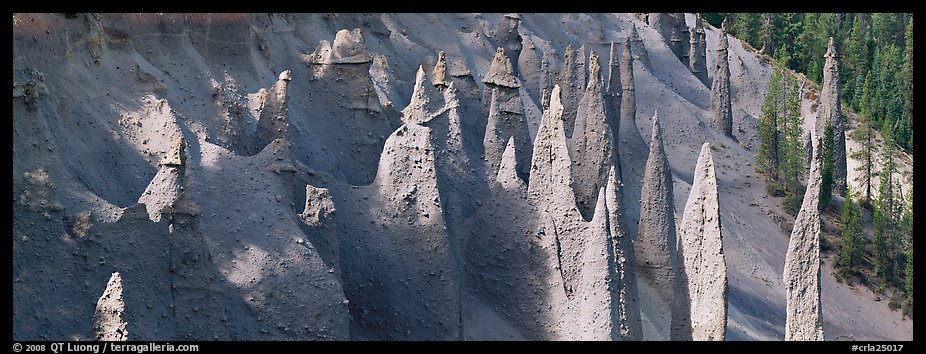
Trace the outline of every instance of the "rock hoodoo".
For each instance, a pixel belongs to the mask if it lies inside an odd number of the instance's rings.
[[[590,220],[594,211],[598,190],[607,184],[608,172],[614,163],[612,130],[606,116],[605,97],[600,73],[601,69],[598,56],[592,51],[589,62],[589,79],[578,108],[573,136],[569,141],[570,155],[572,160],[574,187],[579,210],[586,220]]]
[[[449,84],[447,76],[447,67],[444,50],[438,53],[437,63],[436,63],[432,72],[432,81],[434,86],[438,88],[439,91],[443,91]]]
[[[690,71],[706,86],[710,85],[706,63],[706,37],[701,18],[700,13],[696,15],[694,30],[690,31],[688,65]]]
[[[186,143],[182,134],[173,143],[164,157],[160,160],[158,172],[146,188],[138,200],[138,203],[144,203],[150,219],[156,222],[161,219],[160,211],[164,208],[170,206],[177,198],[182,193],[184,182],[186,159]]]
[[[574,182],[571,171],[571,160],[569,156],[567,140],[563,131],[563,106],[560,99],[560,87],[555,85],[552,93],[550,107],[543,115],[541,124],[534,143],[534,153],[532,159],[530,182],[528,186],[528,198],[540,209],[552,215],[558,239],[559,254],[576,255],[580,253],[582,246],[578,237],[586,227],[576,206],[574,191]],[[581,267],[577,260],[571,261],[561,259],[561,272],[565,295],[571,299],[579,288]],[[564,255],[559,258],[568,258]]]
[[[511,60],[508,57],[504,48],[498,47],[490,67],[483,81],[485,83],[510,88],[519,88],[520,84],[517,82]]]
[[[622,88],[623,93],[621,99],[619,125],[618,130],[619,142],[618,146],[623,147],[618,149],[621,155],[621,166],[619,171],[626,171],[630,170],[630,165],[623,156],[627,156],[631,154],[638,153],[642,154],[646,149],[646,145],[637,127],[636,120],[636,104],[633,65],[634,60],[632,49],[631,38],[628,38],[624,45],[623,51],[621,55],[620,72]]]
[[[675,293],[675,286],[677,254],[676,231],[672,173],[663,147],[662,134],[657,112],[653,118],[653,126],[648,158],[644,172],[641,197],[639,227],[635,245],[636,259],[639,278],[651,287],[665,304],[672,304]],[[665,335],[668,335],[668,323],[658,323],[656,328],[664,328]]]
[[[378,55],[375,64],[372,56],[366,48],[363,32],[359,29],[350,30],[342,29],[336,34],[332,45],[326,40],[321,40],[313,53],[300,56],[312,72],[307,80],[299,80],[301,88],[304,84],[307,90],[315,90],[328,93],[313,100],[299,100],[317,113],[318,118],[309,117],[307,121],[298,123],[299,129],[291,129],[287,132],[292,135],[295,141],[304,141],[326,147],[325,152],[299,145],[293,150],[297,160],[307,165],[320,164],[331,165],[323,172],[343,176],[350,183],[357,185],[370,184],[375,177],[376,164],[387,136],[401,125],[401,112],[393,106],[398,98],[391,84],[395,83],[385,57]],[[358,163],[356,168],[341,168],[344,159]],[[335,123],[344,129],[328,129],[333,122],[330,117],[340,117]]]
[[[544,55],[541,60],[540,73],[541,101],[541,109],[545,110],[549,107],[550,95],[552,90],[552,86],[554,81],[553,76],[550,69],[547,57]]]
[[[711,89],[711,108],[713,117],[712,122],[715,128],[728,137],[733,137],[732,128],[733,122],[731,96],[730,73],[728,55],[728,42],[726,28],[726,21],[723,22],[721,29],[719,43],[717,47],[717,56],[715,73]]]
[[[490,177],[497,175],[499,163],[505,146],[501,145],[511,137],[514,137],[517,150],[519,176],[526,181],[530,172],[531,148],[529,133],[519,90],[520,86],[514,74],[511,63],[503,48],[498,48],[490,68],[483,81],[487,92],[486,97],[490,97],[489,117],[483,142],[486,161],[486,175]],[[492,119],[495,127],[490,127]]]
[[[106,288],[97,303],[94,318],[94,331],[96,340],[103,341],[124,341],[128,340],[128,334],[126,323],[123,319],[123,313],[125,309],[125,304],[123,298],[122,278],[118,272],[114,272],[107,284]]]
[[[689,46],[689,31],[685,23],[685,18],[684,13],[650,13],[648,17],[650,25],[655,28],[658,33],[660,33],[675,56],[684,63],[688,64]]]
[[[684,261],[684,277],[687,281],[686,288],[689,297],[690,323],[690,338],[694,340],[724,340],[727,320],[727,303],[726,298],[727,288],[726,265],[723,249],[722,235],[716,175],[710,147],[706,142],[702,147],[694,172],[693,182],[679,230],[679,252]]]
[[[335,64],[359,64],[371,62],[372,58],[370,54],[365,48],[361,30],[357,28],[351,31],[344,29],[337,32],[333,44],[331,44],[326,40],[322,40],[314,52],[302,58],[310,64],[330,65]]]
[[[550,108],[544,112],[541,124],[534,142],[534,155],[532,161],[528,195],[539,205],[565,205],[567,209],[569,203],[562,200],[575,200],[572,192],[573,182],[570,171],[571,167],[566,138],[563,132],[563,122],[561,118],[564,110],[560,97],[561,90],[559,85],[555,85],[551,94]]]
[[[505,49],[511,59],[513,66],[514,72],[519,72],[518,64],[520,55],[522,48],[522,38],[519,31],[520,17],[517,13],[510,13],[505,15],[503,19],[499,23],[494,32],[492,38],[496,47],[500,47]]]
[[[564,107],[563,116],[565,133],[567,138],[571,138],[573,133],[574,126],[581,93],[584,89],[584,79],[585,74],[584,70],[584,46],[580,47],[578,51],[573,50],[572,45],[568,44],[564,52],[563,63],[559,85],[561,88],[561,101]],[[579,61],[583,62],[580,67]]]
[[[833,187],[840,195],[844,194],[847,184],[847,162],[846,158],[845,119],[841,111],[839,71],[837,55],[832,37],[830,37],[828,44],[823,72],[824,80],[822,91],[820,97],[820,103],[821,111],[817,119],[816,130],[817,136],[824,136],[825,127],[827,123],[831,124],[833,131],[833,140],[832,145],[834,150],[833,179]]]
[[[820,244],[821,222],[819,210],[819,199],[821,184],[822,154],[822,137],[817,137],[813,151],[813,162],[802,204],[794,223],[785,260],[783,278],[786,294],[786,313],[785,340],[809,341],[814,340],[824,340],[821,298],[821,275]]]
[[[630,33],[628,41],[631,44],[632,50],[635,56],[634,59],[640,61],[644,65],[648,67],[650,66],[650,62],[646,48],[643,39],[639,35],[638,31],[634,25],[630,29]]]
[[[623,340],[638,341],[642,339],[642,328],[640,306],[637,285],[637,275],[633,241],[626,231],[626,224],[622,199],[622,183],[617,176],[616,169],[612,167],[609,172],[606,190],[606,203],[609,213],[609,224],[613,250],[615,275],[611,280],[616,284],[611,288],[616,294],[613,298],[618,301],[620,321],[620,335]]]
[[[271,88],[261,107],[257,123],[257,130],[253,146],[257,149],[262,149],[273,140],[282,138],[289,139],[288,101],[287,88],[288,82],[292,80],[291,71],[287,70],[280,73],[278,81]]]
[[[419,66],[416,76],[414,88],[410,102],[402,111],[402,119],[403,123],[422,124],[429,121],[444,112],[444,108],[443,95],[435,89],[434,85],[428,82],[423,66]]]
[[[612,132],[612,136],[615,142],[612,146],[612,155],[617,159],[619,151],[617,142],[619,139],[619,132],[621,108],[622,91],[623,91],[621,80],[621,61],[617,51],[617,46],[612,40],[609,50],[608,75],[604,90],[605,94],[605,103],[607,123],[611,126]],[[620,176],[620,164],[614,164],[618,169],[618,176]]]

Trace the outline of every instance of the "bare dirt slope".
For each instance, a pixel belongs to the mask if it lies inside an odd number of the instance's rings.
[[[93,339],[95,309],[112,273],[120,273],[128,339],[619,339],[616,286],[614,249],[601,240],[614,237],[604,190],[582,192],[591,199],[580,214],[573,196],[557,199],[572,184],[567,149],[556,140],[561,129],[543,121],[554,84],[562,85],[563,54],[568,44],[597,54],[606,81],[611,41],[618,56],[633,29],[642,41],[633,44],[637,150],[618,146],[623,187],[623,234],[636,238],[641,182],[656,109],[674,185],[675,219],[681,220],[701,145],[710,142],[715,165],[729,288],[727,340],[783,340],[785,296],[782,274],[790,229],[781,228],[780,201],[765,195],[764,179],[754,171],[755,129],[770,67],[731,36],[729,52],[735,141],[710,127],[710,91],[672,51],[660,33],[631,14],[170,14],[107,15],[13,14],[13,338],[21,340]],[[825,338],[850,335],[856,339],[912,339],[912,323],[869,293],[834,282],[830,261],[825,259],[821,284]],[[485,141],[493,84],[483,83],[499,46],[510,58],[517,88],[506,87],[503,116],[528,129],[529,146],[509,140],[495,175],[486,172]],[[666,339],[655,326],[664,306],[640,283],[643,339]],[[719,30],[706,25],[708,73],[713,78]],[[445,67],[448,87],[431,87],[435,67]],[[547,170],[530,171],[515,163],[531,156]],[[549,189],[537,191],[536,180],[524,176],[546,176]],[[571,83],[584,90],[588,67],[583,61],[581,81]],[[536,160],[543,152],[564,161]],[[436,65],[439,51],[445,52],[445,65]],[[817,119],[809,108],[804,121]]]

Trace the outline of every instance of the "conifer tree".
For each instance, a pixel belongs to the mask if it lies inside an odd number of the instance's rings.
[[[879,174],[880,180],[878,200],[875,207],[874,219],[875,235],[875,248],[876,270],[887,283],[895,283],[897,279],[896,274],[899,258],[897,253],[899,205],[897,201],[894,186],[894,176],[896,172],[896,148],[893,137],[893,129],[885,119],[882,126],[882,134],[884,141],[884,146],[882,152],[881,170]]]
[[[872,170],[874,166],[874,158],[877,148],[874,143],[874,134],[870,108],[872,91],[871,90],[871,76],[869,71],[865,79],[865,83],[862,90],[862,96],[860,102],[861,109],[857,116],[858,127],[853,133],[853,138],[862,143],[862,148],[852,153],[851,157],[862,162],[855,170],[861,172],[862,193],[861,205],[870,205],[871,200]]]
[[[847,189],[845,200],[843,207],[841,221],[841,244],[837,261],[837,264],[843,274],[847,275],[856,273],[861,260],[862,242],[862,229],[860,221],[860,213],[852,195],[851,190]]]
[[[778,180],[779,164],[778,147],[779,143],[778,120],[780,113],[782,85],[781,81],[784,75],[781,69],[776,66],[773,70],[767,86],[766,95],[761,108],[761,113],[758,130],[760,142],[760,147],[757,156],[757,164],[762,167],[768,177],[774,180]]]

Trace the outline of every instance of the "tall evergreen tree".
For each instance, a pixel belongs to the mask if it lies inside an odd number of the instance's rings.
[[[838,15],[830,13],[806,13],[804,17],[802,34],[798,36],[799,47],[801,50],[801,56],[799,68],[809,78],[818,83],[822,83],[824,62],[824,55],[826,51],[829,37],[833,37],[837,47],[842,43],[835,40],[841,38],[838,33]]]
[[[855,83],[855,87],[853,90],[853,95],[849,101],[850,105],[855,112],[860,112],[861,108],[860,103],[862,97],[864,93],[864,88],[866,81],[866,73],[860,73],[856,78]]]
[[[780,68],[776,66],[773,70],[767,86],[765,98],[761,107],[761,115],[758,129],[758,133],[760,140],[760,147],[757,156],[757,164],[762,167],[768,177],[774,180],[778,180],[779,164],[778,148],[779,142],[778,123],[782,98],[782,80],[785,75]]]
[[[898,22],[897,14],[887,13],[874,13],[871,17],[871,31],[874,38],[874,41],[880,45],[888,46],[892,44],[900,44],[900,39],[901,28]]]
[[[855,15],[851,31],[848,36],[844,47],[845,49],[843,54],[845,59],[840,72],[846,74],[846,82],[851,82],[847,79],[854,79],[859,82],[853,87],[852,85],[843,85],[843,97],[851,98],[860,97],[862,92],[856,92],[861,90],[864,79],[864,74],[867,70],[868,62],[868,41],[867,37],[868,31],[862,28],[861,19]],[[847,100],[853,108],[857,111],[859,110],[858,99]]]
[[[759,34],[760,34],[764,19],[762,14],[758,13],[737,13],[733,16],[729,33],[738,38],[746,41],[755,47],[759,42]]]
[[[801,184],[802,177],[804,173],[804,154],[802,136],[803,131],[801,113],[800,88],[797,81],[787,74],[790,86],[785,104],[785,114],[782,120],[786,123],[782,125],[781,134],[784,138],[782,144],[782,183],[788,192],[785,202],[786,210],[793,210],[795,214],[799,211],[802,202],[804,191]]]
[[[855,203],[850,189],[847,189],[841,217],[841,243],[837,261],[838,266],[844,274],[853,274],[857,272],[857,268],[861,261],[862,247],[862,241],[863,237],[859,210]]]
[[[893,137],[893,129],[885,119],[882,129],[882,134],[884,141],[882,152],[881,170],[879,175],[880,179],[878,202],[876,204],[875,222],[876,270],[888,284],[896,284],[896,275],[899,259],[897,251],[899,211],[900,203],[898,203],[894,187],[894,176],[896,172],[896,148]]]
[[[900,91],[903,102],[903,122],[900,127],[904,131],[905,139],[901,145],[912,152],[913,109],[914,91],[914,78],[913,57],[914,53],[913,32],[913,18],[911,17],[906,27],[905,36],[905,42],[903,63],[900,73]]]
[[[761,52],[773,52],[771,43],[772,37],[773,26],[772,19],[775,14],[769,13],[762,13],[762,24],[759,30],[758,37],[758,44]]]
[[[873,101],[874,113],[880,123],[884,120],[890,120],[890,125],[893,129],[893,124],[902,113],[902,105],[900,104],[898,84],[896,80],[898,69],[897,60],[899,57],[899,53],[895,45],[890,45],[885,48],[877,50],[878,61],[880,65],[878,79],[879,83],[875,89],[875,96]]]
[[[855,170],[862,173],[860,177],[862,185],[863,197],[860,204],[866,206],[870,205],[871,200],[872,170],[874,166],[874,158],[877,148],[874,143],[874,134],[870,108],[871,102],[871,76],[869,71],[866,75],[862,91],[862,96],[860,100],[861,109],[857,116],[858,127],[853,133],[853,138],[861,142],[863,146],[850,156],[862,162]]]

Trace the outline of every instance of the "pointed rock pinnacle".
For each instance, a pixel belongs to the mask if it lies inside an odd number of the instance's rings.
[[[171,146],[166,155],[160,160],[159,165],[164,166],[178,167],[183,166],[186,159],[185,152],[185,142],[182,133],[175,142]]]
[[[602,86],[601,71],[598,56],[592,51],[589,62],[589,80],[579,105],[575,122],[573,137],[569,140],[570,156],[573,162],[573,178],[575,182],[575,193],[579,209],[586,221],[591,218],[599,188],[606,185],[609,168],[614,164],[612,129],[607,119],[604,94]]]
[[[727,320],[727,286],[726,265],[723,248],[717,183],[714,164],[709,144],[704,142],[694,172],[693,182],[679,230],[680,245],[679,252],[684,260],[684,276],[687,280],[687,290],[689,302],[691,333],[687,334],[691,339],[700,341],[715,340],[724,340]]]
[[[845,134],[845,119],[841,111],[841,101],[839,97],[841,87],[839,76],[838,59],[833,39],[830,36],[828,44],[823,72],[824,80],[822,91],[820,97],[820,104],[822,111],[818,116],[816,130],[818,136],[823,136],[826,123],[832,124],[833,133],[833,141],[831,145],[834,149],[833,182],[833,187],[840,195],[844,194],[847,184],[847,168]]]
[[[563,107],[560,96],[561,89],[559,85],[555,85],[551,94],[550,108],[543,113],[542,121],[534,142],[528,189],[528,196],[540,205],[564,204],[568,206],[575,203],[575,198],[573,192],[573,181],[571,175],[571,161],[569,157],[566,139],[563,129]]]
[[[642,277],[667,303],[671,303],[676,269],[676,231],[672,173],[664,151],[662,135],[657,112],[653,118],[652,138],[650,142],[649,155],[645,168],[642,188],[638,236],[636,242],[637,267]]]
[[[824,340],[821,299],[821,271],[820,248],[821,221],[818,207],[821,184],[822,154],[822,137],[817,137],[814,145],[812,166],[801,208],[795,220],[785,260],[783,278],[786,294],[786,314],[785,341],[797,341]]]
[[[440,51],[438,54],[437,63],[436,63],[432,73],[433,79],[433,85],[439,89],[437,90],[442,90],[450,85],[447,79],[447,68],[444,51]]]
[[[504,87],[515,88],[519,88],[520,86],[515,77],[511,61],[507,56],[504,48],[498,47],[488,72],[483,80],[484,83],[493,84]]]
[[[252,144],[258,152],[275,139],[287,138],[289,125],[288,116],[288,84],[292,77],[289,70],[284,70],[279,76],[278,80],[271,88],[261,105],[261,110],[258,119],[256,137],[255,135],[256,144]]]
[[[121,275],[117,272],[113,272],[107,284],[106,288],[97,303],[93,321],[96,340],[101,341],[126,341],[128,338],[128,334],[125,321],[123,319],[123,313],[125,309],[125,304],[123,298],[123,291]]]
[[[413,93],[409,104],[402,111],[403,114],[402,121],[406,123],[422,124],[429,121],[439,114],[444,106],[443,97],[440,93],[436,91],[432,84],[428,84],[427,80],[423,67],[419,66],[416,77]]]
[[[706,64],[706,36],[701,17],[699,12],[696,17],[694,30],[690,31],[689,46],[689,60],[688,65],[689,69],[700,81],[706,85],[709,85],[709,79]]]
[[[516,168],[516,152],[514,140],[514,137],[510,137],[505,148],[501,161],[496,180],[504,189],[509,191],[524,188],[525,184],[518,176]]]
[[[730,74],[728,55],[728,43],[725,22],[721,29],[719,43],[717,49],[717,65],[711,90],[711,106],[713,118],[712,121],[714,127],[728,137],[733,137],[733,121],[731,97]]]
[[[609,172],[606,190],[606,205],[609,212],[609,224],[612,241],[613,254],[615,259],[614,266],[616,275],[612,279],[617,285],[613,289],[619,302],[620,333],[622,340],[638,341],[642,339],[642,327],[641,316],[637,285],[637,277],[635,256],[631,237],[626,234],[626,226],[623,211],[621,182],[617,178],[616,169],[612,166]]]

